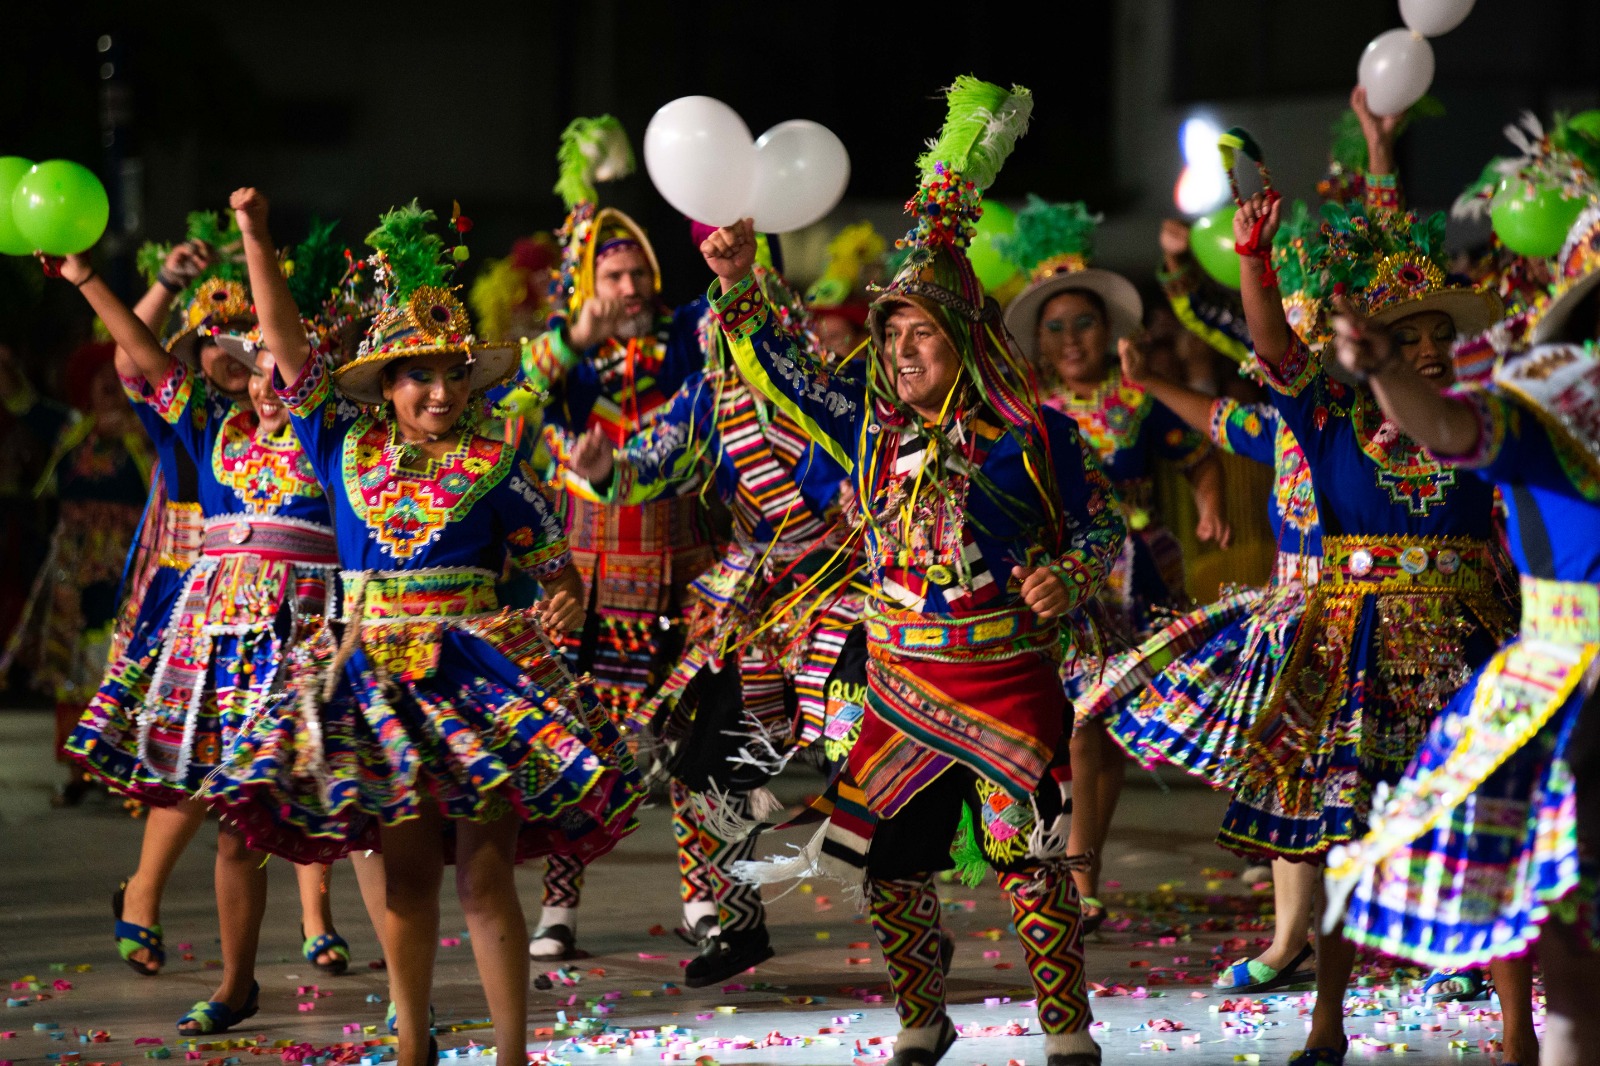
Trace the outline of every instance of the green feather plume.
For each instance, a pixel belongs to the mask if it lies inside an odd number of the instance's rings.
[[[437,219],[433,211],[422,209],[415,199],[410,204],[392,209],[381,217],[379,225],[366,236],[365,242],[384,257],[391,298],[401,302],[422,286],[447,286],[452,268],[446,258],[444,240],[426,227]]]
[[[1282,218],[1273,240],[1273,265],[1278,274],[1280,291],[1288,294],[1304,291],[1312,279],[1311,265],[1322,239],[1320,217],[1312,212],[1304,201],[1296,200]]]
[[[1309,258],[1306,291],[1320,299],[1331,298],[1336,286],[1342,284],[1352,292],[1366,288],[1370,284],[1380,261],[1390,255],[1402,255],[1412,259],[1426,257],[1448,274],[1445,246],[1446,216],[1440,211],[1421,219],[1411,212],[1382,219],[1369,218],[1360,206],[1327,203],[1321,206],[1324,239]]]
[[[293,248],[289,256],[286,279],[291,294],[302,315],[309,318],[318,314],[342,280],[349,266],[345,256],[346,246],[333,237],[338,225],[338,220],[325,222],[313,216],[307,237]]]
[[[977,840],[978,828],[970,806],[964,802],[961,807],[961,819],[950,850],[956,877],[968,887],[975,888],[981,886],[988,871],[989,865]]]
[[[1016,142],[1027,130],[1033,104],[1031,90],[1015,85],[1008,89],[963,74],[946,90],[947,116],[939,135],[917,161],[923,182],[934,178],[936,164],[943,163],[947,169],[959,174],[981,191],[991,185]]]
[[[592,118],[582,117],[573,120],[562,133],[557,155],[558,177],[554,190],[563,200],[569,211],[579,203],[597,201],[595,183],[621,179],[632,173],[636,165],[633,152],[621,123],[610,114]]]
[[[242,240],[236,219],[232,213],[197,211],[187,215],[186,241],[202,242],[210,247],[213,257],[212,264],[178,294],[176,301],[177,307],[187,307],[197,292],[201,284],[215,278],[237,282],[248,289],[248,271],[242,255],[241,246]],[[159,271],[161,263],[157,262],[155,268]]]
[[[167,257],[172,252],[172,245],[146,241],[138,249],[135,256],[135,266],[147,285],[154,285]]]
[[[1015,232],[995,238],[995,249],[1025,272],[1031,272],[1037,264],[1053,257],[1072,254],[1080,255],[1086,262],[1094,257],[1095,235],[1103,216],[1091,213],[1083,202],[1053,204],[1034,194],[1028,194],[1026,207],[1017,215]]]

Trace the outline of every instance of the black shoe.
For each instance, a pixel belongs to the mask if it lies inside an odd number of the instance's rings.
[[[947,932],[942,932],[939,957],[940,965],[943,974],[948,977],[952,964],[955,948],[954,938]]]
[[[548,926],[542,926],[536,929],[530,939],[530,958],[537,962],[565,961],[577,958],[580,954],[576,947],[574,931],[564,923]],[[555,953],[543,954],[535,954],[532,949],[532,945],[543,938],[555,941],[560,946]]]
[[[684,984],[691,988],[700,988],[727,980],[774,956],[765,925],[752,930],[728,932],[707,940],[699,955],[689,962],[684,971]]]
[[[948,1015],[944,1020],[937,1046],[932,1050],[917,1048],[897,1049],[894,1055],[885,1061],[884,1066],[935,1066],[946,1054],[957,1039],[957,1032]],[[1055,1066],[1053,1062],[1048,1066]]]
[[[719,923],[718,917],[714,915],[705,915],[697,920],[693,928],[677,927],[674,931],[680,940],[692,947],[703,949],[713,936],[713,931],[718,929]]]
[[[428,1060],[429,1066],[438,1066],[440,1058],[440,1052],[436,1037],[430,1036]]]

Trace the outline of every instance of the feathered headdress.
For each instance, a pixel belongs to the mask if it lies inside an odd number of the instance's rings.
[[[625,132],[619,121],[609,114],[592,118],[582,117],[573,120],[562,133],[557,156],[559,178],[553,190],[561,197],[569,212],[581,202],[595,202],[598,198],[595,183],[618,180],[631,174],[635,167],[634,155]]]
[[[557,155],[559,177],[555,189],[568,208],[568,215],[555,237],[563,249],[559,273],[551,285],[551,302],[555,310],[553,318],[573,314],[594,294],[594,263],[612,249],[635,245],[645,254],[654,276],[657,291],[661,286],[658,260],[644,230],[628,216],[612,208],[598,209],[596,184],[623,178],[633,171],[634,157],[625,132],[616,118],[605,116],[575,119],[563,130]]]
[[[1026,207],[1018,213],[1015,233],[996,240],[997,249],[1030,278],[1030,285],[1011,302],[1004,319],[1019,346],[1030,359],[1037,359],[1037,327],[1043,307],[1058,294],[1074,290],[1093,292],[1105,306],[1108,326],[1113,337],[1129,336],[1139,330],[1143,313],[1142,301],[1132,283],[1116,273],[1091,267],[1097,229],[1104,216],[1091,213],[1083,202],[1051,203],[1030,193]]]
[[[200,211],[188,214],[185,241],[205,243],[212,251],[211,263],[176,295],[181,314],[178,332],[168,341],[168,351],[193,366],[197,366],[201,339],[226,336],[243,338],[257,325],[248,285],[248,272],[241,253],[241,236],[234,215]],[[135,257],[139,267],[153,283],[172,247],[146,244]]]
[[[982,210],[982,192],[991,184],[1029,122],[1033,105],[1030,91],[1017,85],[1009,89],[963,75],[946,91],[947,117],[942,129],[918,161],[921,183],[905,207],[916,223],[898,243],[910,250],[902,266],[876,299],[867,322],[877,348],[882,351],[884,325],[893,307],[913,302],[931,316],[949,338],[984,401],[1011,425],[1034,425],[1038,406],[1024,395],[1032,392],[1031,376],[1004,340],[998,305],[986,295],[965,253]],[[894,390],[879,382],[880,414],[889,421],[905,417],[896,406]]]
[[[382,403],[382,369],[396,359],[439,353],[464,353],[471,368],[470,382],[474,391],[504,380],[515,370],[517,350],[513,345],[479,343],[467,311],[450,283],[455,261],[463,258],[464,245],[448,251],[444,240],[429,228],[437,216],[414,202],[387,212],[365,241],[375,252],[369,259],[381,304],[354,358],[336,371],[334,380],[342,392],[359,403]],[[465,233],[472,225],[456,209],[452,220],[458,233]]]
[[[550,233],[539,233],[530,238],[518,238],[508,257],[487,261],[470,286],[468,298],[482,336],[490,340],[518,340],[521,334],[530,335],[543,327],[548,310],[549,291],[560,259],[560,251]]]
[[[1358,207],[1329,203],[1321,207],[1324,241],[1309,259],[1307,291],[1319,301],[1325,314],[1333,295],[1344,294],[1362,315],[1382,325],[1424,311],[1440,311],[1450,317],[1461,335],[1478,333],[1502,316],[1504,306],[1497,295],[1484,289],[1455,284],[1448,279],[1444,239],[1447,219],[1442,211],[1422,220],[1413,212],[1398,213],[1384,221],[1372,220]]]
[[[1473,183],[1455,201],[1451,213],[1455,218],[1488,218],[1492,199],[1503,183],[1523,189],[1530,197],[1534,189],[1556,188],[1567,198],[1590,200],[1600,199],[1600,140],[1568,124],[1567,116],[1558,113],[1549,133],[1533,112],[1525,111],[1516,122],[1507,125],[1503,132],[1521,154],[1492,160]]]
[[[1279,228],[1273,239],[1272,266],[1276,273],[1285,313],[1291,327],[1310,348],[1319,350],[1330,337],[1322,301],[1317,294],[1320,290],[1318,273],[1323,251],[1322,218],[1311,212],[1305,201],[1296,200],[1282,216]]]

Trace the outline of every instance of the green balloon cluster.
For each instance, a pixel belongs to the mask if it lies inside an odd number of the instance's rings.
[[[11,208],[11,195],[19,181],[35,164],[30,160],[15,156],[2,156],[0,160],[0,254],[20,256],[33,254],[34,247],[20,232],[16,226]]]
[[[1197,261],[1207,274],[1219,283],[1236,290],[1241,288],[1240,258],[1234,248],[1233,219],[1238,208],[1230,203],[1195,220],[1190,230],[1190,248]]]
[[[1555,256],[1560,252],[1568,232],[1585,205],[1583,198],[1566,197],[1558,188],[1540,187],[1532,190],[1531,195],[1520,183],[1503,180],[1491,201],[1491,221],[1495,234],[1508,249],[1521,256],[1536,258]]]
[[[1014,234],[1017,222],[1015,212],[998,201],[984,202],[981,215],[976,225],[976,232],[968,247],[968,256],[976,276],[986,291],[992,293],[1018,274],[1018,267],[998,251],[994,239]]]
[[[7,202],[10,223],[29,247],[15,255],[39,250],[53,257],[80,253],[93,246],[104,232],[109,218],[109,202],[105,189],[93,172],[80,164],[66,160],[51,160],[30,166],[17,180]]]

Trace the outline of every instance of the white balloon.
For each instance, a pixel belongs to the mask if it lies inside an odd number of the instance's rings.
[[[1399,0],[1399,8],[1402,19],[1411,30],[1428,37],[1435,37],[1447,33],[1460,25],[1471,11],[1475,0]]]
[[[1367,104],[1379,116],[1399,115],[1426,94],[1434,75],[1434,56],[1428,40],[1409,29],[1394,29],[1381,34],[1370,42],[1361,56],[1358,67],[1358,81],[1367,91]]]
[[[748,215],[756,164],[756,150],[747,124],[729,105],[707,96],[690,96],[671,101],[656,112],[647,128],[644,140],[644,158],[651,180],[664,199],[690,219],[722,227]]]
[[[807,119],[785,121],[762,134],[755,144],[757,163],[750,213],[759,232],[782,233],[800,229],[823,218],[838,203],[844,192],[850,175],[849,155],[840,139],[826,127]]]

